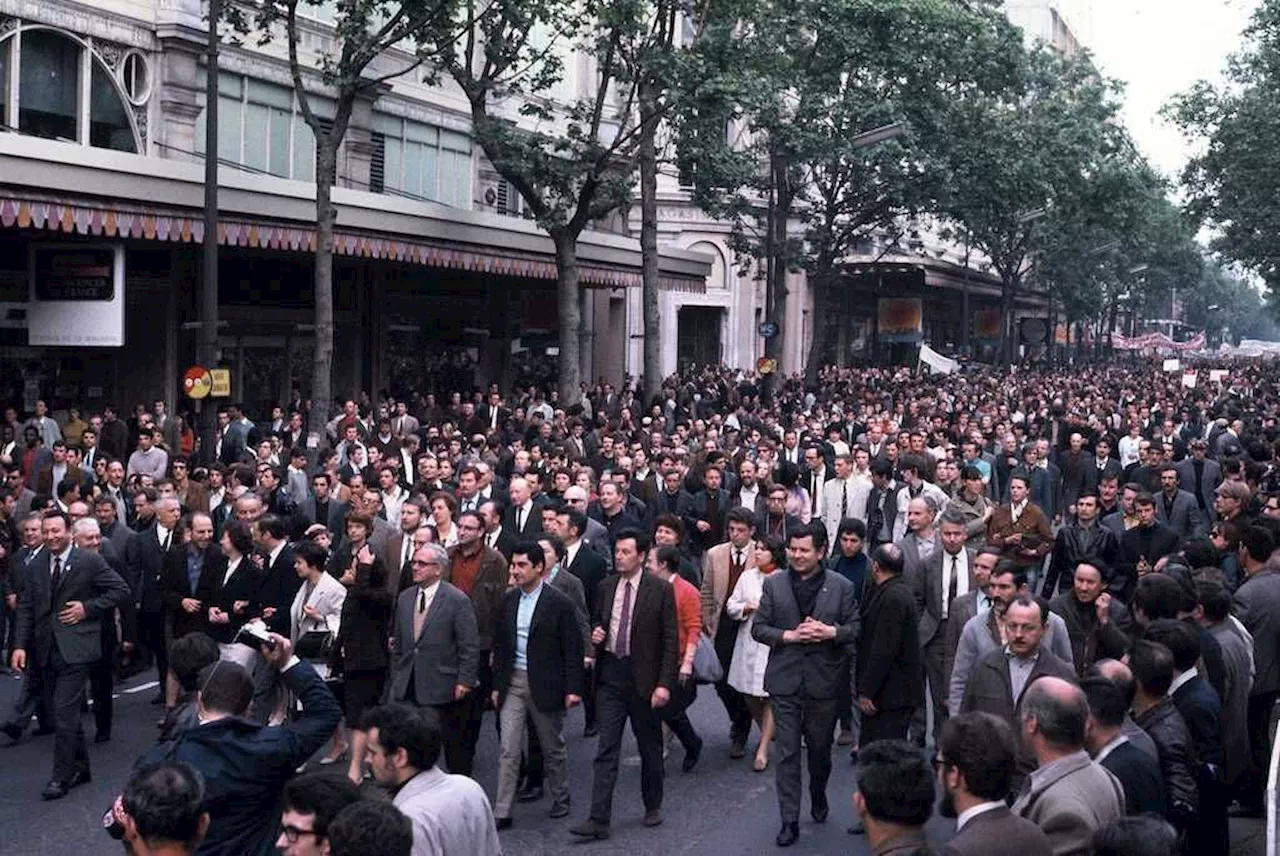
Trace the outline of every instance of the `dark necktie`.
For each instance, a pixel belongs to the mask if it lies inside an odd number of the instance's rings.
[[[516,508],[516,529],[517,533],[521,532],[523,527],[524,508]]]
[[[811,472],[810,479],[810,483],[811,515],[817,516],[819,498],[818,493],[818,478],[816,473]]]
[[[842,489],[841,514],[841,521],[848,517],[848,479],[842,479],[843,486]]]
[[[625,658],[629,656],[629,636],[631,619],[632,585],[631,581],[625,581],[624,595],[618,627],[618,637],[615,641],[615,652],[619,658]]]
[[[62,560],[61,556],[55,556],[51,580],[51,602],[56,604],[58,590],[62,577]]]
[[[957,595],[958,583],[958,555],[951,555],[951,574],[947,599],[947,604],[944,610],[949,610],[949,606],[955,599]]]

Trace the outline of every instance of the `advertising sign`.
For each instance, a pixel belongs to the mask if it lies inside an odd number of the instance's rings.
[[[124,345],[124,304],[125,256],[123,246],[118,244],[97,244],[56,243],[52,244],[32,244],[29,249],[29,299],[27,317],[30,346],[118,347]]]

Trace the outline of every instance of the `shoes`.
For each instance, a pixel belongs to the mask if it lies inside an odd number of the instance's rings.
[[[687,773],[691,772],[697,764],[703,747],[703,741],[699,738],[692,750],[687,750],[682,763],[682,772]]]
[[[646,811],[643,821],[644,827],[655,827],[661,825],[663,820],[660,808]]]
[[[568,802],[553,805],[548,815],[551,819],[558,819],[566,817],[570,812],[570,806]]]
[[[74,774],[69,780],[63,781],[54,780],[49,782],[41,794],[41,799],[45,801],[57,800],[66,796],[70,790],[79,785],[89,783],[92,777],[86,770]]]
[[[12,723],[8,723],[0,727],[0,733],[2,733],[12,741],[11,745],[16,744],[21,738],[23,733],[22,728],[17,725]]]
[[[745,753],[745,744],[740,742],[733,742],[730,747],[729,756],[732,759],[740,759],[744,757]]]
[[[847,829],[848,834],[855,835],[864,835],[866,831],[864,825],[860,819]]]
[[[793,845],[798,840],[799,834],[798,823],[794,822],[784,822],[776,838],[776,845],[779,847],[788,847]]]
[[[843,727],[840,731],[836,741],[837,745],[842,746],[851,746],[854,741],[853,735],[851,730]]]
[[[599,732],[599,729],[597,724],[593,722],[585,726],[583,736],[589,738],[598,736]]]
[[[111,732],[100,732],[96,734],[93,742],[96,744],[108,743],[112,738]]]
[[[814,794],[811,798],[811,815],[813,820],[817,823],[825,823],[829,814],[829,804],[825,793],[820,794]]]
[[[539,784],[534,786],[528,786],[520,790],[517,795],[517,802],[524,803],[539,801],[544,797],[544,787]]]
[[[513,820],[508,817],[506,818],[495,818],[495,826],[496,830],[501,831],[511,828],[513,825]]]
[[[609,838],[610,833],[608,825],[600,823],[592,819],[587,819],[581,823],[570,828],[570,833],[576,836],[598,840],[605,840]]]

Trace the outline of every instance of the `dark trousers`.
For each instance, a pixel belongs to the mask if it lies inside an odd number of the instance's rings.
[[[75,773],[89,773],[89,762],[81,715],[86,698],[86,686],[93,664],[70,664],[65,661],[55,643],[46,662],[37,667],[44,671],[43,688],[55,727],[53,780],[67,782]]]
[[[1270,734],[1270,724],[1273,708],[1280,693],[1270,691],[1250,695],[1247,710],[1247,724],[1250,743],[1251,767],[1241,779],[1239,787],[1239,797],[1242,802],[1257,809],[1264,805],[1266,785],[1269,767],[1271,739]]]
[[[913,711],[912,709],[892,710],[878,709],[874,716],[861,715],[860,747],[865,747],[876,740],[902,740],[906,738]]]
[[[688,717],[687,710],[696,699],[697,693],[697,684],[691,681],[687,686],[679,685],[672,691],[670,701],[658,711],[660,720],[666,723],[688,754],[702,742]]]
[[[946,651],[945,640],[947,623],[943,620],[936,635],[922,650],[922,657],[929,693],[925,704],[916,709],[911,722],[910,735],[920,745],[924,745],[924,737],[927,724],[927,714],[926,705],[932,706],[933,724],[932,732],[935,745],[942,726],[947,717],[945,709],[948,699],[950,681],[945,672]]]
[[[811,802],[816,794],[825,799],[827,784],[831,771],[831,752],[837,705],[836,699],[813,699],[802,696],[773,695],[768,698],[773,708],[775,723],[775,741],[779,751],[776,772],[776,786],[782,823],[798,822],[801,796],[802,766],[800,754],[802,732],[807,745]]]
[[[742,694],[728,684],[727,678],[737,638],[739,623],[729,618],[726,612],[722,612],[714,642],[716,652],[724,672],[725,678],[714,685],[717,694],[726,709],[730,722],[730,743],[737,745],[745,744],[750,734],[752,718]]]
[[[52,720],[47,702],[47,695],[44,690],[46,677],[40,669],[28,668],[23,675],[19,695],[13,706],[11,716],[5,724],[15,725],[24,733],[29,725],[32,717],[36,717],[40,730],[52,729]]]
[[[594,666],[584,671],[584,680],[585,684],[582,700],[584,716],[584,727],[589,728],[596,724],[596,717],[595,688],[596,682],[596,670]]]
[[[138,612],[137,617],[137,627],[138,643],[150,651],[155,660],[158,676],[160,694],[164,693],[168,667],[164,612]]]
[[[660,809],[663,798],[663,766],[660,716],[650,705],[650,698],[637,695],[629,659],[619,659],[605,651],[598,662],[597,709],[599,732],[597,754],[594,763],[590,819],[607,826],[611,820],[613,793],[617,778],[624,726],[629,718],[641,760],[641,792],[646,811]]]
[[[1226,856],[1230,851],[1230,842],[1228,818],[1228,801],[1224,785],[1219,781],[1215,770],[1202,766],[1197,781],[1199,792],[1199,815],[1188,831],[1186,852],[1195,856]]]
[[[437,715],[442,737],[442,752],[448,772],[468,776],[472,775],[475,743],[466,744],[466,737],[471,710],[471,695],[476,694],[474,689],[469,696],[461,700],[442,705],[431,706]]]
[[[111,735],[113,720],[114,658],[117,642],[114,620],[108,621],[104,615],[101,643],[102,647],[102,657],[92,665],[89,677],[90,683],[90,696],[92,700],[96,731],[96,735]]]

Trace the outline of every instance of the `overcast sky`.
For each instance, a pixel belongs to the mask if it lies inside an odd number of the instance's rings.
[[[1176,129],[1160,119],[1158,110],[1172,97],[1201,79],[1218,80],[1227,56],[1239,49],[1241,34],[1258,0],[1060,0],[1060,10],[1080,39],[1093,52],[1103,73],[1126,83],[1124,118],[1132,134],[1151,162],[1164,173],[1174,178],[1192,150]]]

